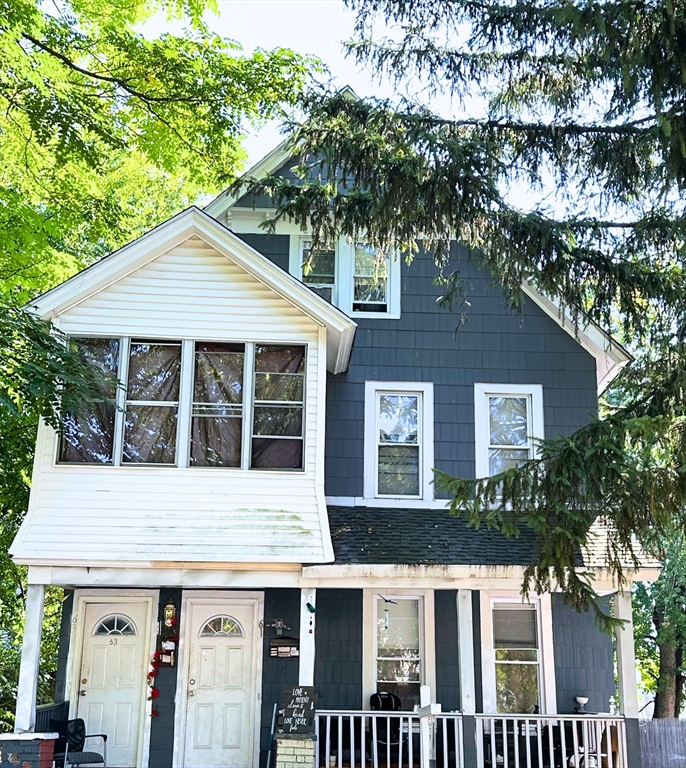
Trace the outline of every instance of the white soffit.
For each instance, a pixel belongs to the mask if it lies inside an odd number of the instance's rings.
[[[102,259],[31,302],[28,307],[45,319],[51,319],[90,297],[195,235],[316,321],[327,328],[327,369],[334,374],[347,370],[356,324],[348,316],[312,291],[298,280],[282,270],[206,213],[193,206],[178,214],[136,240]]]

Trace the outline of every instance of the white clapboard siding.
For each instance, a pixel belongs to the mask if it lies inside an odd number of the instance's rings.
[[[54,431],[41,424],[29,512],[11,550],[18,563],[138,563],[325,562],[331,559],[331,546],[326,519],[321,473],[316,473],[317,439],[323,432],[317,420],[321,396],[319,377],[325,375],[325,349],[320,354],[320,324],[200,240],[194,237],[97,293],[58,314],[61,329],[71,335],[95,334],[133,337],[307,343],[305,472],[273,472],[224,469],[128,466],[119,467],[56,465],[57,438]]]

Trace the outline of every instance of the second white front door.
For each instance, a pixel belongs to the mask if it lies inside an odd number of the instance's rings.
[[[257,679],[257,626],[259,619],[260,599],[250,597],[188,597],[186,610],[187,640],[186,711],[184,755],[182,763],[185,768],[253,768],[255,757],[256,716],[261,681]]]

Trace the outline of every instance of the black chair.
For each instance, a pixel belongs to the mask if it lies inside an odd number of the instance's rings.
[[[56,768],[67,768],[71,766],[78,766],[100,764],[106,768],[106,752],[107,734],[86,734],[84,719],[79,718],[67,721],[50,720],[50,729],[60,735],[55,745],[55,762]],[[90,738],[101,738],[103,742],[103,754],[84,750],[85,741]]]
[[[382,718],[377,718],[377,741],[381,744],[395,746],[399,745],[401,740],[401,729],[399,719],[394,718],[389,720]],[[370,707],[372,711],[387,712],[399,712],[401,709],[401,700],[397,695],[387,692],[381,692],[373,693],[370,698]]]

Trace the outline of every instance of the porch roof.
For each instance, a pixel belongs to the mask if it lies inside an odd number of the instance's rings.
[[[468,527],[466,519],[452,517],[447,509],[413,509],[328,506],[328,513],[335,558],[333,565],[356,564],[447,565],[528,566],[534,558],[534,533],[529,529],[523,529],[518,538],[507,538],[499,532],[485,528],[476,529]],[[579,555],[578,565],[585,564]]]

